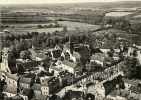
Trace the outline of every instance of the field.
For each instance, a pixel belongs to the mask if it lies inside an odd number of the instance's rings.
[[[112,12],[108,13],[104,16],[109,17],[119,17],[126,16],[132,14],[132,12]]]
[[[49,33],[47,32],[52,33],[56,31],[62,31],[62,29],[63,31],[63,26],[67,26],[68,30],[81,30],[79,31],[88,30],[95,30],[100,28],[100,26],[98,25],[94,25],[83,23],[78,22],[64,21],[58,21],[58,22],[62,27],[52,28],[39,28],[36,26],[41,25],[48,25],[51,23],[38,23],[24,24],[26,23],[22,24],[23,23],[17,24],[6,24],[10,26],[7,28],[6,29],[13,33],[19,34],[23,34],[29,32],[37,32],[41,33],[44,32]]]
[[[8,29],[11,33],[18,34],[26,34],[28,32],[37,32],[41,33],[44,32],[48,33],[52,33],[56,31],[62,31],[64,29],[62,28],[41,28],[43,29],[35,28],[20,28],[16,29]]]
[[[95,25],[84,23],[77,22],[65,21],[59,21],[57,22],[63,26],[67,26],[68,28],[68,30],[73,30],[77,29],[82,30],[92,30],[90,31],[95,30],[96,30],[100,28],[100,25]]]

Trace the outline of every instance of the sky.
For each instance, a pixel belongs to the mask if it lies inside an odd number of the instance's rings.
[[[0,0],[0,4],[48,4],[52,3],[50,4],[55,3],[78,3],[93,2],[109,2],[124,1],[141,1],[141,0]]]

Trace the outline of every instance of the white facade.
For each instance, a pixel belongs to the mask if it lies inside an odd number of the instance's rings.
[[[74,68],[73,67],[62,64],[62,69],[67,70],[69,72],[74,74],[75,72]]]
[[[49,87],[47,86],[42,86],[41,89],[42,95],[48,96],[49,94]]]
[[[7,85],[6,90],[12,93],[16,93],[17,91],[17,76],[14,74],[9,74],[7,73],[6,77],[6,81]]]
[[[30,88],[30,84],[24,83],[20,83],[20,86],[24,88]]]

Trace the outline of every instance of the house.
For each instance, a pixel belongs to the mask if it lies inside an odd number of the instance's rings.
[[[38,84],[36,83],[32,85],[34,86],[30,87],[33,89],[35,97],[36,96],[37,97],[41,95],[42,94],[41,89],[41,84]]]
[[[43,61],[46,57],[46,55],[44,51],[39,50],[29,49],[30,53],[31,51],[31,56],[32,60],[39,61],[37,62]]]
[[[72,57],[73,56],[75,58],[74,63],[80,62],[81,55],[77,52],[73,51]]]
[[[54,76],[58,76],[60,72],[64,71],[63,70],[62,66],[52,66],[49,68],[49,72],[54,72]]]
[[[32,89],[33,89],[36,96],[45,95],[43,96],[48,96],[49,94],[49,90],[48,81],[54,76],[43,76],[38,78],[40,78],[40,83],[34,83],[32,87]]]
[[[17,93],[17,91],[13,91],[9,88],[6,88],[3,93],[6,94],[7,97],[12,97],[16,95]]]
[[[71,61],[66,60],[62,61],[59,61],[59,60],[55,63],[54,67],[53,65],[49,68],[50,72],[53,71],[54,71],[55,76],[56,76],[61,72],[67,70],[69,72],[74,74],[76,71],[81,71],[83,70],[79,67],[81,66],[76,65],[78,64]]]
[[[49,94],[52,94],[57,92],[60,88],[60,81],[58,77],[55,77],[51,78],[48,82],[49,90]]]
[[[74,80],[72,79],[74,79],[74,75],[73,74],[68,72],[69,71],[63,71],[59,73],[59,78],[61,86],[65,86],[69,84],[72,84]]]
[[[104,58],[105,58],[105,54],[101,53],[97,53],[93,55],[92,54],[90,62],[96,62],[96,63],[101,65],[102,66],[103,66]]]
[[[40,83],[43,84],[48,84],[48,81],[55,76],[50,76],[44,75],[46,76],[40,76]]]
[[[70,48],[65,45],[62,52],[61,56],[64,57],[65,60],[70,60],[74,62],[76,62],[80,60],[80,54],[76,52],[75,51],[71,52]]]
[[[14,97],[15,98],[17,94],[17,86],[18,76],[15,74],[5,73],[7,86],[6,87],[4,91],[4,92],[7,96],[8,97],[13,98]],[[24,99],[21,100],[28,100],[28,97],[22,94],[19,95]],[[11,99],[14,100],[20,100],[18,99]]]
[[[28,100],[28,97],[20,94],[13,94],[8,92],[4,92],[5,97],[3,97],[5,98],[1,100]],[[12,95],[11,96],[11,94],[12,94]],[[18,96],[20,97],[17,97]]]
[[[5,73],[7,86],[5,90],[5,92],[9,92],[6,94],[10,97],[16,94],[17,92],[17,82],[18,78],[16,74],[13,74]]]
[[[23,88],[30,89],[30,85],[31,85],[32,78],[21,77],[19,81],[20,82],[20,86]]]
[[[16,67],[18,70],[19,75],[20,73],[24,74],[22,73],[28,72],[32,70],[33,72],[33,70],[37,65],[38,67],[39,62],[38,62],[34,60],[26,60],[20,59],[16,59]]]
[[[30,89],[24,88],[21,92],[22,97],[23,95],[24,100],[31,100],[29,99],[33,98],[34,93],[32,89]]]
[[[41,89],[42,95],[47,96],[49,96],[49,88],[48,84],[41,84]]]
[[[97,95],[101,95],[99,96],[105,97],[105,92],[106,92],[103,84],[97,83],[99,84],[96,84],[94,88],[96,96]]]
[[[79,64],[66,60],[65,59],[62,63],[62,69],[66,70],[71,73],[74,74],[76,73],[74,72],[81,72],[82,70],[83,69],[79,66],[77,65]]]
[[[58,45],[57,45],[53,48],[49,49],[46,51],[45,51],[49,56],[50,58],[51,56],[52,60],[56,60],[61,56],[62,52],[62,48]]]
[[[50,97],[47,96],[41,95],[37,97],[32,98],[34,99],[32,100],[50,100],[48,98]]]

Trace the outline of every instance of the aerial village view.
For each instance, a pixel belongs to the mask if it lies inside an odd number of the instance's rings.
[[[87,2],[59,3],[55,4],[55,3],[48,4],[48,3],[24,4],[12,4],[0,3],[0,100],[141,100],[141,1],[125,1],[111,0],[115,2]]]

